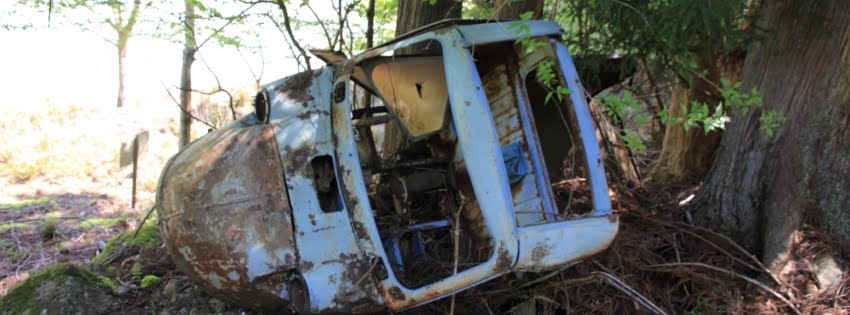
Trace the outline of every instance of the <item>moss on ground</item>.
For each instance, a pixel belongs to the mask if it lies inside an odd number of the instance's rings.
[[[0,233],[2,233],[13,229],[17,229],[30,227],[30,224],[21,222],[18,222],[14,223],[8,223],[0,225]]]
[[[110,256],[114,253],[116,249],[129,246],[136,246],[142,249],[155,245],[161,241],[159,226],[158,222],[154,220],[149,220],[142,226],[137,235],[133,237],[135,230],[131,230],[114,237],[108,241],[102,252],[92,259],[92,263],[99,264],[103,264],[107,263]]]
[[[0,204],[0,209],[20,209],[26,207],[37,205],[45,204],[51,202],[52,198],[46,197],[42,197],[35,199],[27,199],[16,203],[10,204]]]
[[[140,288],[145,289],[151,287],[157,286],[158,285],[162,282],[161,278],[154,275],[147,275],[143,277],[140,284]]]
[[[112,293],[116,284],[107,278],[93,274],[75,265],[67,263],[62,263],[41,270],[28,278],[8,292],[0,301],[0,313],[15,314],[67,314],[71,313],[90,314],[101,313],[109,306]]]
[[[89,229],[93,228],[97,226],[105,228],[111,228],[118,225],[127,223],[125,218],[91,218],[85,220],[78,224],[78,227],[82,229]]]

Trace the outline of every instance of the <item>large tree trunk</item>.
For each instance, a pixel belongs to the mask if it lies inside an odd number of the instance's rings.
[[[765,101],[762,108],[752,109],[746,114],[732,109],[732,121],[722,140],[714,166],[697,200],[701,207],[695,218],[702,223],[716,227],[758,254],[775,270],[783,265],[789,238],[803,222],[818,225],[846,246],[850,243],[850,155],[850,78],[847,74],[850,64],[850,2],[842,0],[804,1],[769,1],[765,6],[762,25],[771,31],[769,38],[756,45],[749,51],[742,71],[743,91],[756,87]],[[768,111],[776,111],[785,115],[787,121],[781,124],[772,137],[763,131],[760,119]]]
[[[496,19],[501,20],[519,19],[520,15],[526,12],[533,12],[531,19],[541,19],[544,2],[543,0],[517,1],[512,0],[494,0],[494,7]]]
[[[127,53],[127,40],[123,41],[119,40],[119,44],[117,45],[118,55],[118,88],[117,107],[122,108],[124,104],[125,100],[125,61]]]
[[[191,0],[186,0],[184,13],[185,23],[184,27],[185,39],[183,54],[183,60],[181,70],[180,99],[181,105],[181,109],[179,139],[179,147],[182,148],[191,141],[191,128],[192,118],[190,114],[192,110],[192,91],[191,70],[195,57],[196,47],[194,31],[194,7]]]
[[[399,36],[423,26],[445,19],[457,18],[461,18],[461,2],[452,0],[439,0],[433,5],[429,4],[429,1],[415,0],[399,0],[398,11],[398,16],[396,26],[396,36]],[[390,122],[385,126],[384,143],[381,154],[384,159],[390,159],[397,153],[406,148],[410,144],[406,135],[397,122]],[[439,54],[440,45],[432,44],[425,45],[415,45],[400,50],[395,53],[396,55],[417,54]]]

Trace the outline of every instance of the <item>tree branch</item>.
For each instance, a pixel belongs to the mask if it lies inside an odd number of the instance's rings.
[[[206,125],[207,126],[213,129],[217,129],[216,127],[209,123],[195,116],[184,108],[180,103],[173,95],[165,84],[164,82],[160,81],[162,85],[165,89],[167,92],[169,96],[175,103],[179,108],[191,118]]]
[[[300,45],[295,37],[291,27],[291,23],[289,15],[285,5],[284,4],[283,0],[278,0],[276,1],[284,16],[284,25],[295,47],[298,49],[305,61],[306,67],[308,71],[312,71],[309,60],[310,58],[305,51]]]

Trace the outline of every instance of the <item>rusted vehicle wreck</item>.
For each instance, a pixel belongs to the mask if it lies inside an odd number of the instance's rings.
[[[565,266],[606,249],[618,231],[618,216],[612,215],[605,175],[585,95],[558,25],[548,21],[524,21],[527,32],[518,32],[508,23],[449,21],[425,27],[354,57],[322,56],[330,65],[288,77],[266,85],[255,98],[255,113],[201,137],[171,159],[162,172],[157,194],[163,237],[174,261],[191,279],[214,295],[254,308],[291,310],[298,313],[367,313],[384,310],[399,311],[448,296],[511,272],[549,270]],[[562,98],[551,96],[537,78],[542,63],[554,70],[558,84],[573,91]],[[550,179],[566,174],[566,182],[576,184],[567,201],[553,191]],[[404,145],[389,150],[390,128],[402,136]],[[515,43],[528,36],[541,43],[533,50]],[[405,55],[398,52],[417,44],[425,54]],[[545,126],[547,133],[538,133],[536,126]]]

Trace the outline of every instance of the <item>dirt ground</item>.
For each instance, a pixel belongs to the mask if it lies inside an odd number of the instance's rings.
[[[759,261],[732,241],[689,222],[689,213],[696,210],[686,202],[700,187],[696,184],[640,188],[612,183],[614,210],[620,214],[620,232],[609,249],[569,268],[543,273],[509,274],[461,293],[456,296],[455,314],[533,314],[600,313],[607,314],[652,313],[648,307],[656,306],[667,313],[706,314],[796,313],[813,314],[850,314],[850,292],[847,255],[836,250],[831,241],[810,226],[796,233],[788,264],[781,272],[770,274]],[[90,132],[92,136],[110,136],[92,143],[101,151],[90,154],[103,160],[88,160],[86,166],[72,159],[56,165],[47,163],[63,156],[74,156],[86,143],[57,147],[83,135],[69,134],[63,140],[61,130],[49,134],[60,135],[35,141],[44,144],[45,155],[32,154],[25,159],[0,152],[0,163],[17,167],[17,172],[0,171],[0,297],[7,295],[9,290],[44,268],[63,262],[72,263],[115,284],[104,312],[112,314],[253,314],[258,313],[207,295],[185,277],[168,258],[160,240],[143,245],[115,246],[100,265],[89,263],[117,236],[137,229],[152,201],[159,169],[174,150],[175,131],[169,119],[81,109],[77,119],[64,112],[48,115],[46,126],[58,124],[65,130],[76,130],[77,125],[100,124]],[[120,168],[113,153],[121,141],[143,126],[161,126],[151,130],[150,155],[146,160],[136,209],[130,207],[130,168]],[[36,115],[0,121],[0,151],[20,140],[21,146],[34,142],[20,135],[46,133],[42,129],[14,125],[23,118],[33,124]],[[449,314],[451,299],[447,298],[404,312],[410,314]],[[25,162],[43,160],[43,173],[30,176]],[[558,195],[570,187],[553,182]],[[133,122],[115,125],[116,119]]]
[[[706,314],[795,313],[788,303],[804,314],[847,314],[850,307],[850,292],[846,273],[840,282],[828,288],[819,288],[816,276],[818,258],[830,253],[846,266],[839,253],[833,253],[829,242],[812,229],[806,229],[797,235],[797,245],[793,253],[794,267],[784,271],[774,280],[752,256],[721,236],[687,223],[686,207],[680,207],[678,203],[697,191],[697,186],[630,188],[612,199],[621,216],[621,231],[610,249],[568,269],[541,274],[509,275],[458,294],[455,309],[457,314],[530,314],[593,313],[649,313],[634,294],[627,293],[627,287],[668,313]],[[5,295],[8,290],[39,269],[61,262],[68,262],[85,265],[103,248],[111,237],[136,228],[145,211],[129,208],[126,180],[100,182],[38,182],[18,183],[6,180],[3,198],[17,198],[19,202],[0,205],[0,221],[22,223],[3,228],[0,237],[3,253],[0,259],[0,293]],[[161,242],[149,248],[122,248],[114,256],[107,270],[92,270],[114,280],[118,287],[107,312],[118,314],[183,314],[196,313],[246,314],[259,313],[206,295],[179,272],[167,256]],[[412,314],[448,313],[449,298],[405,312]],[[144,274],[158,275],[162,283],[149,288],[141,289],[136,267]],[[32,220],[44,216],[55,218],[56,228],[51,238],[46,236],[44,220]],[[625,283],[621,287],[609,275]]]

